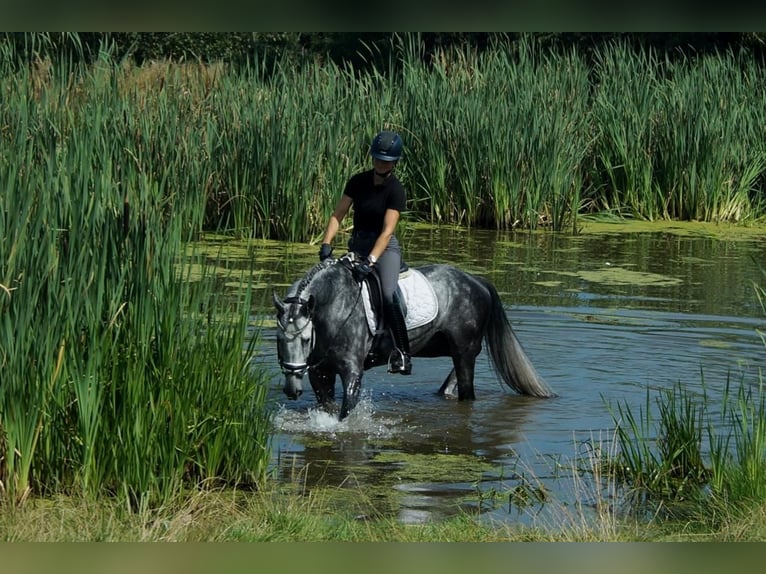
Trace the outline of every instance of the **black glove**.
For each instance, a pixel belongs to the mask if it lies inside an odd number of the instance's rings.
[[[372,265],[369,261],[369,259],[365,258],[358,265],[354,267],[353,273],[356,280],[361,283],[372,271]]]
[[[323,243],[320,248],[319,253],[319,257],[320,261],[324,261],[326,259],[331,256],[333,249],[331,245],[327,243]]]

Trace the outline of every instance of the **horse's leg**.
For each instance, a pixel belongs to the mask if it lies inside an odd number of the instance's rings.
[[[456,390],[457,382],[457,378],[455,369],[454,367],[444,381],[437,394],[441,396],[445,396],[447,398],[455,398],[458,396]]]
[[[309,379],[318,404],[324,410],[331,413],[336,410],[335,397],[335,373],[313,369],[309,371]]]
[[[458,400],[471,400],[475,399],[474,386],[474,375],[476,358],[476,354],[469,353],[458,354],[453,356],[454,371],[457,380]]]
[[[341,373],[341,377],[344,390],[343,400],[339,417],[339,421],[345,419],[356,406],[360,397],[362,374],[362,368],[357,369],[353,369],[345,373]]]

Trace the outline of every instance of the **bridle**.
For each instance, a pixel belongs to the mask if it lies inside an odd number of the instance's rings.
[[[284,375],[294,375],[300,377],[304,376],[306,372],[317,367],[326,360],[326,356],[311,365],[307,362],[297,363],[283,361],[280,355],[278,358],[281,370]],[[310,349],[308,355],[309,356],[313,353],[316,341],[316,334],[311,313],[307,313],[307,320],[304,326],[297,330],[292,335],[288,336],[284,329],[282,329],[286,339],[291,342],[301,335],[310,324],[312,328]],[[351,317],[360,299],[363,285],[359,282],[356,301],[350,306],[348,314],[340,326],[339,331],[343,329]],[[302,307],[308,306],[309,301],[299,296],[289,296],[282,301],[286,304],[297,304]]]
[[[301,377],[311,368],[317,364],[310,366],[307,362],[297,363],[283,361],[280,355],[279,362],[281,370],[284,375],[294,375]],[[306,323],[301,328],[296,330],[293,334],[288,335],[285,329],[282,329],[285,337],[288,341],[292,341],[299,337],[310,325],[312,327],[311,336],[311,343],[309,355],[312,353],[315,345],[315,331],[313,327],[312,317],[309,313]],[[307,306],[309,301],[297,296],[285,298],[284,303],[289,304],[297,304],[301,306]]]

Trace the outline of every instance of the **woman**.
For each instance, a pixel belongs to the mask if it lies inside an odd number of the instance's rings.
[[[411,373],[410,349],[406,326],[400,307],[394,304],[393,296],[396,289],[401,263],[401,249],[395,231],[401,213],[406,207],[406,194],[401,183],[393,172],[397,161],[401,158],[403,145],[401,137],[393,131],[380,131],[373,140],[369,152],[373,159],[373,168],[353,175],[347,182],[342,196],[328,222],[319,254],[320,261],[325,259],[332,254],[331,244],[350,208],[354,207],[352,236],[348,248],[363,258],[356,272],[359,282],[376,267],[380,278],[385,320],[391,331],[395,347],[389,359],[389,372],[396,372],[406,375]]]

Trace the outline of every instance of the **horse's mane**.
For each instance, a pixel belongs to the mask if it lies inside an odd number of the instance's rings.
[[[318,274],[322,271],[336,264],[336,260],[329,258],[318,263],[307,272],[300,281],[297,286],[293,296],[301,298],[304,291]]]

